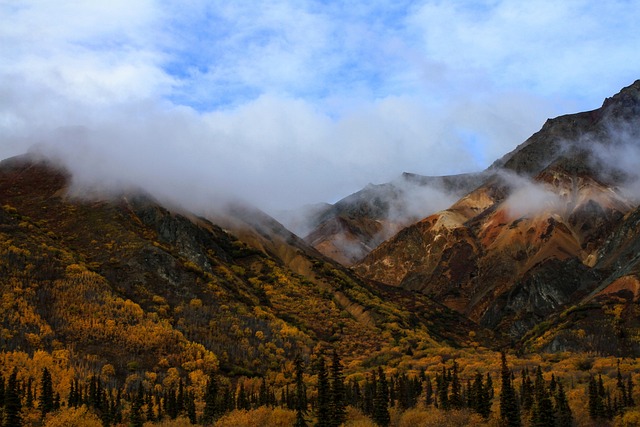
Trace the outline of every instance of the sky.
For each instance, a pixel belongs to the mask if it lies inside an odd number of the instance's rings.
[[[73,172],[76,182],[88,186],[137,186],[195,209],[205,209],[233,198],[247,201],[271,213],[315,202],[333,202],[371,183],[388,182],[405,171],[430,176],[482,170],[537,131],[548,117],[598,108],[604,100],[640,77],[640,2],[633,0],[595,0],[379,1],[311,1],[303,0],[257,1],[0,0],[0,159],[34,150],[59,159]]]

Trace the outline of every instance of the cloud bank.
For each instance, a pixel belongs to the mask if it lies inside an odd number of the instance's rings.
[[[640,14],[639,4],[617,1],[595,4],[587,0],[561,4],[546,1],[434,2],[318,2],[314,1],[224,2],[91,1],[32,1],[0,3],[0,159],[34,149],[61,158],[82,185],[136,186],[200,210],[232,198],[246,200],[270,212],[320,201],[333,202],[371,182],[388,182],[404,171],[434,175],[480,170],[527,138],[549,117],[568,112],[596,108],[601,101],[635,79],[640,63],[636,50],[640,37],[634,17]]]

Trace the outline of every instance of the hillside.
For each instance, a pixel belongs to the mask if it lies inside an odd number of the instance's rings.
[[[306,242],[326,256],[346,266],[350,266],[360,260],[384,241],[396,234],[399,230],[448,205],[483,181],[485,174],[466,174],[438,177],[430,177],[406,173],[388,183],[375,185],[371,184],[359,191],[344,198],[332,205],[313,206],[285,216],[287,226],[303,235]]]
[[[487,327],[505,331],[514,339],[524,338],[528,349],[555,351],[587,349],[611,354],[637,355],[640,349],[634,337],[639,333],[633,304],[637,279],[636,239],[637,169],[628,166],[640,148],[640,81],[636,81],[593,111],[549,119],[542,129],[513,151],[494,163],[485,173],[489,178],[449,207],[407,227],[375,249],[353,268],[364,277],[406,289],[416,290],[432,297]]]
[[[476,325],[426,297],[415,298],[407,292],[362,281],[346,269],[317,253],[266,215],[247,209],[233,208],[235,219],[225,226],[233,229],[242,240],[209,220],[174,208],[167,208],[141,192],[84,199],[68,196],[69,175],[46,160],[25,156],[0,162],[0,228],[3,316],[1,343],[3,351],[26,351],[71,349],[76,364],[111,364],[120,378],[137,371],[165,371],[171,367],[191,371],[217,368],[228,375],[254,375],[277,369],[299,354],[307,358],[316,349],[329,346],[337,348],[348,363],[365,364],[379,353],[400,355],[444,341],[465,346],[470,331],[478,331],[477,340],[487,336]]]

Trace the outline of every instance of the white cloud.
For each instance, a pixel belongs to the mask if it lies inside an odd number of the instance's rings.
[[[596,5],[586,1],[567,4],[510,1],[457,3],[435,2],[368,2],[330,3],[311,1],[238,2],[68,1],[3,2],[0,12],[0,159],[26,151],[34,143],[60,153],[85,181],[132,182],[201,207],[225,193],[249,200],[268,210],[320,201],[333,201],[370,183],[389,181],[405,171],[427,174],[448,174],[482,169],[536,131],[547,117],[567,112],[567,108],[590,109],[628,83],[638,66],[635,4],[618,2]]]

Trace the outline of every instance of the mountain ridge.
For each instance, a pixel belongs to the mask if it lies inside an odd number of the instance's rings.
[[[622,255],[613,242],[628,239],[627,244],[635,248],[635,241],[620,229],[638,206],[630,191],[637,182],[637,173],[605,156],[615,151],[637,153],[640,109],[640,81],[636,81],[616,95],[604,101],[600,109],[549,119],[542,128],[514,150],[492,164],[485,172],[486,180],[447,209],[436,213],[404,229],[372,251],[352,268],[360,275],[392,285],[423,292],[487,327],[506,330],[515,339],[522,339],[541,321],[560,314],[572,304],[588,304],[587,296],[593,293],[606,304],[603,290],[617,280],[633,282],[636,272],[636,263],[628,250]],[[597,351],[616,351],[610,343]],[[638,326],[630,322],[630,331]]]

